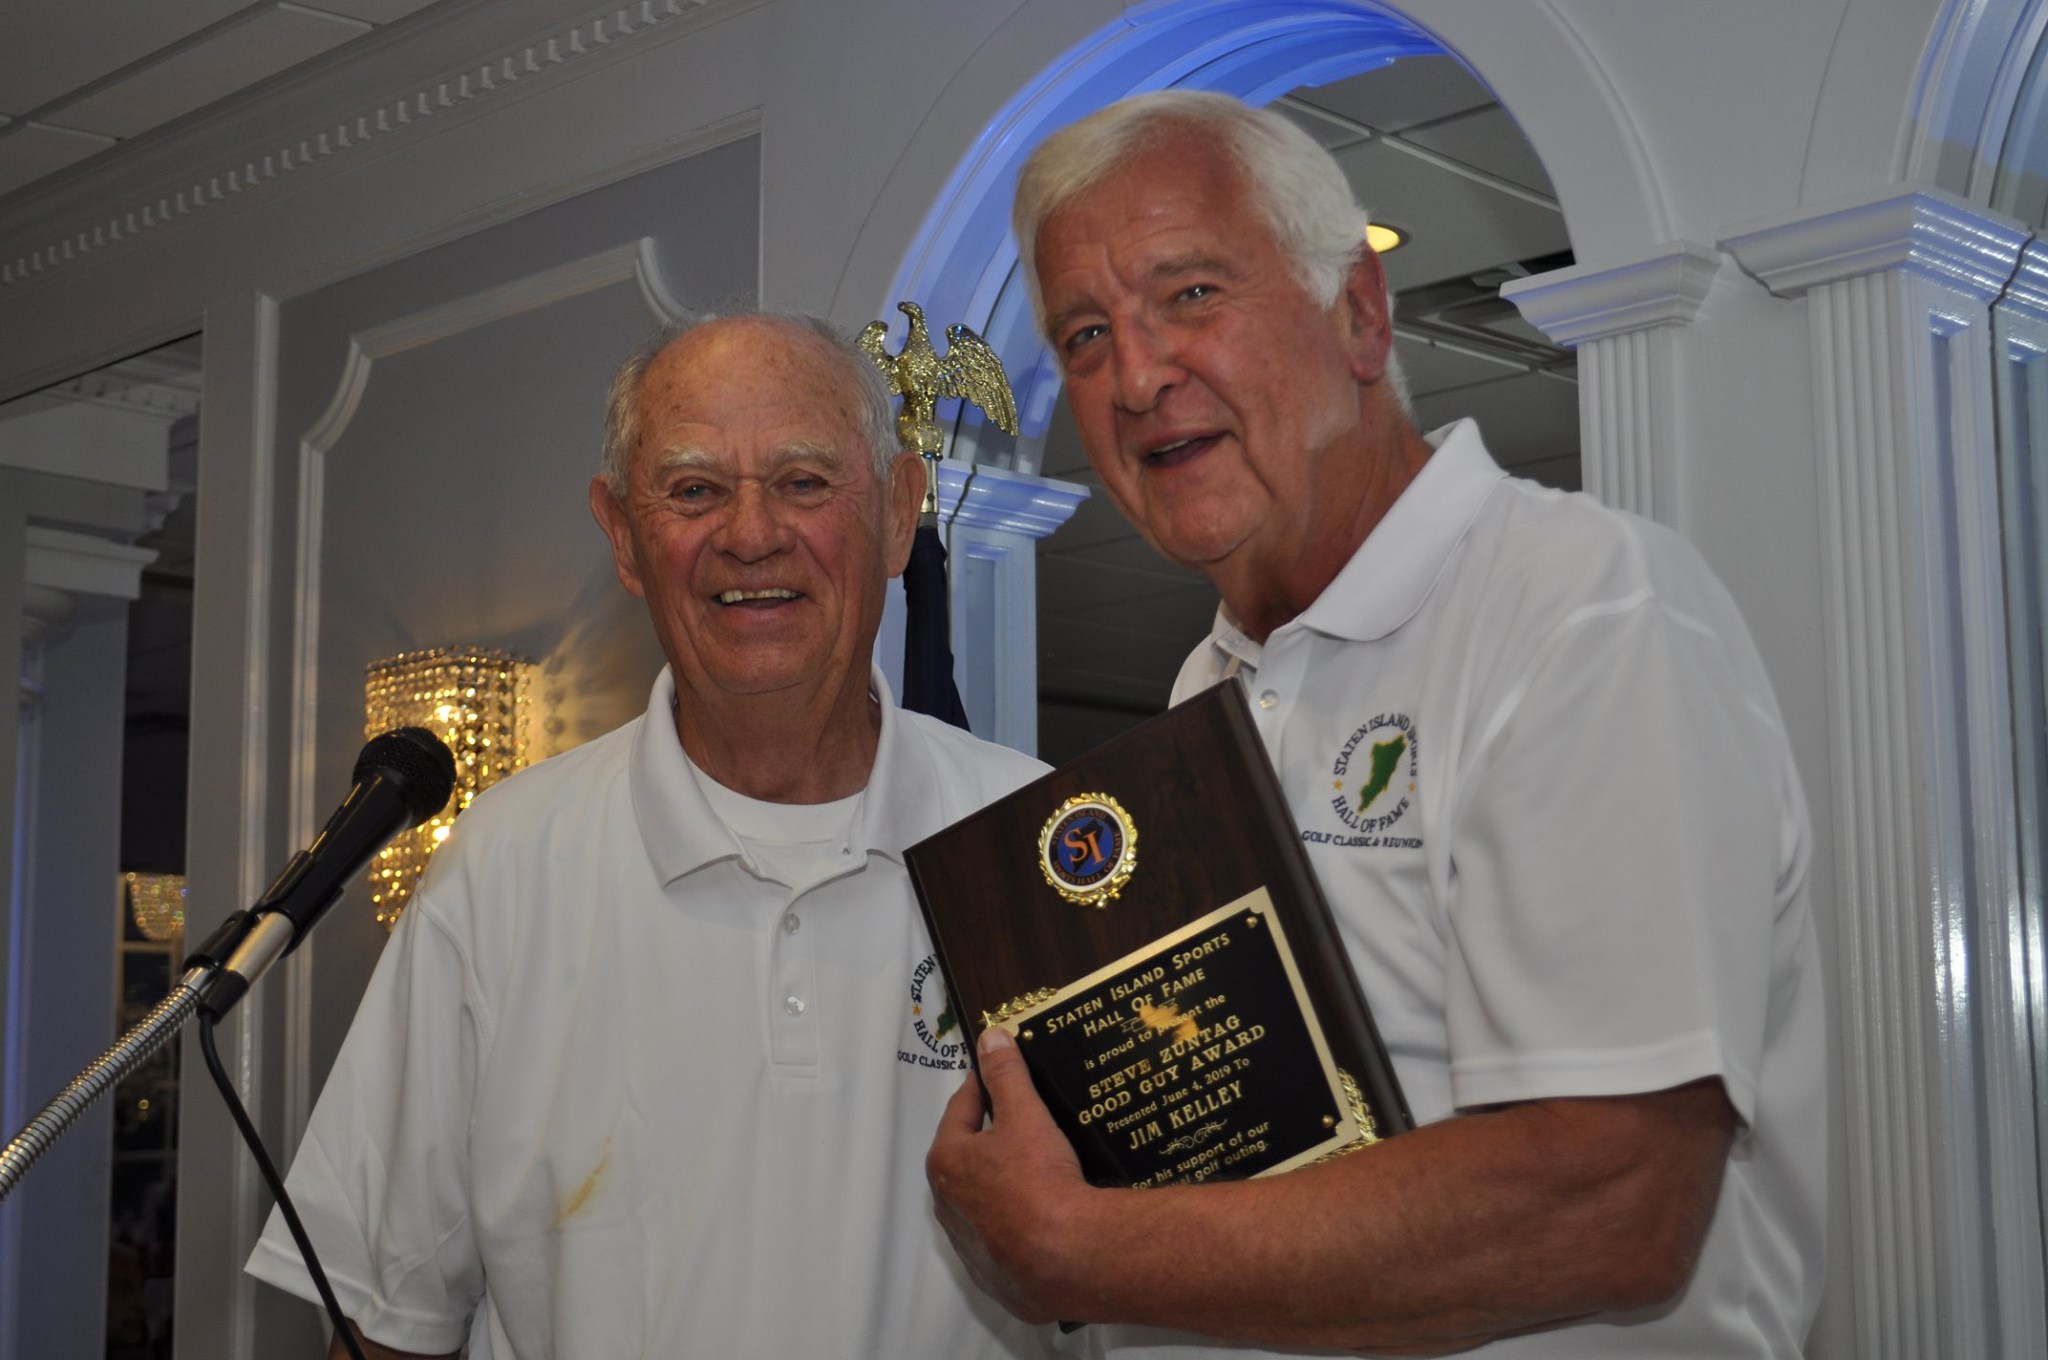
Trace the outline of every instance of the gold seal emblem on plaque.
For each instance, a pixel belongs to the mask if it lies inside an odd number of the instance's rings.
[[[1065,800],[1044,825],[1039,837],[1040,866],[1048,883],[1066,900],[1082,905],[1100,907],[1116,897],[1135,871],[1137,830],[1128,813],[1107,793],[1089,792]]]

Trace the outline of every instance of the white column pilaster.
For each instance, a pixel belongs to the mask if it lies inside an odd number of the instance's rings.
[[[2042,1329],[2038,1172],[2030,1148],[2019,1165],[2005,1121],[2011,1085],[2032,1089],[2027,1054],[2014,1051],[2003,945],[2019,882],[1997,453],[1992,416],[1990,306],[2011,274],[2027,233],[1946,194],[1904,189],[1747,228],[1719,244],[1776,295],[1806,298],[1812,349],[1837,892],[1833,999],[1846,1108],[1839,1111],[1851,1233],[1834,1248],[1849,1253],[1856,1355],[1879,1358],[2033,1356],[2048,1353]]]
[[[1090,492],[1087,487],[1012,470],[948,458],[939,461],[939,525],[949,556],[949,616],[957,684],[975,734],[1032,754],[1037,750],[1036,543],[1066,522]],[[894,593],[875,649],[892,683],[901,671],[903,629],[900,592]]]
[[[1676,241],[1644,259],[1613,267],[1576,266],[1509,283],[1500,291],[1556,343],[1578,350],[1582,481],[1585,490],[1605,503],[1671,524],[1676,514],[1672,469],[1676,450],[1675,331],[1695,317],[1721,261],[1717,253],[1690,241]]]

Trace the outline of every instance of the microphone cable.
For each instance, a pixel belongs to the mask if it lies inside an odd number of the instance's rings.
[[[328,1315],[352,1360],[365,1360],[287,1192],[218,1055],[214,1036],[215,1016],[203,1011],[198,1018],[199,1042],[206,1065],[242,1137],[272,1193],[306,1265]]]

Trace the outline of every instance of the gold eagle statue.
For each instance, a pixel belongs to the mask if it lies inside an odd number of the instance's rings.
[[[959,397],[977,405],[999,429],[1014,436],[1017,430],[1015,401],[999,356],[972,330],[958,323],[947,328],[948,351],[942,358],[934,348],[923,311],[917,304],[903,300],[896,305],[909,319],[909,333],[902,351],[893,357],[886,352],[887,322],[876,320],[861,331],[855,343],[881,371],[894,391],[903,397],[897,421],[902,446],[934,461],[944,448],[944,434],[933,419],[936,403],[940,398]]]

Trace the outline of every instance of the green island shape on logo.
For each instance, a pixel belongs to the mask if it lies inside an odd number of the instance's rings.
[[[1370,777],[1360,788],[1356,806],[1362,813],[1387,787],[1407,746],[1407,740],[1404,734],[1388,741],[1376,743],[1372,749]]]

